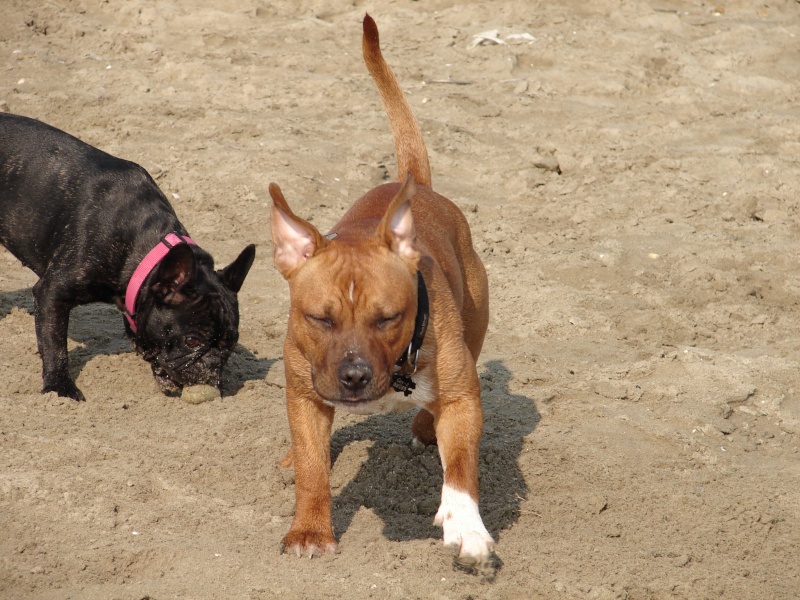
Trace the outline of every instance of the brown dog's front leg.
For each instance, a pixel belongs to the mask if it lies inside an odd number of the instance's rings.
[[[299,556],[305,555],[311,557],[317,554],[337,552],[337,544],[334,536],[331,518],[330,469],[330,440],[334,411],[315,397],[296,395],[287,388],[287,408],[292,440],[292,455],[295,471],[296,505],[292,526],[282,541],[281,552],[293,551]]]
[[[444,473],[444,481],[440,506],[433,523],[443,527],[445,545],[454,547],[458,563],[473,567],[482,567],[489,564],[494,544],[494,540],[484,526],[478,509],[478,453],[482,429],[482,412],[476,374],[473,389],[451,398],[439,400],[435,416],[435,430]]]

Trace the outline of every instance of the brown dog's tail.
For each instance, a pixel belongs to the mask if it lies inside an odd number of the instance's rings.
[[[363,55],[367,68],[377,87],[390,123],[396,149],[398,168],[397,180],[403,182],[410,171],[417,183],[430,187],[431,179],[428,155],[422,136],[421,131],[394,73],[384,60],[380,49],[378,29],[373,19],[366,13],[363,23]]]

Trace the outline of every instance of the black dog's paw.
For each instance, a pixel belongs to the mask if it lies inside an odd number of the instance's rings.
[[[71,380],[66,382],[62,382],[43,386],[44,387],[41,393],[56,392],[58,396],[63,397],[70,398],[76,401],[85,401],[85,398],[83,394]]]

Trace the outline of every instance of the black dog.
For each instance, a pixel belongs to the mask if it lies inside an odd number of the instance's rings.
[[[155,378],[164,391],[177,391],[186,385],[209,384],[219,387],[223,368],[238,339],[238,293],[255,257],[255,245],[248,245],[230,266],[215,272],[212,257],[191,241],[168,201],[147,172],[137,164],[111,156],[59,130],[33,119],[0,113],[0,243],[40,277],[33,288],[37,342],[43,365],[44,391],[79,400],[85,399],[68,372],[67,338],[69,315],[73,307],[93,302],[115,303],[125,314],[124,325],[137,350],[151,365]]]

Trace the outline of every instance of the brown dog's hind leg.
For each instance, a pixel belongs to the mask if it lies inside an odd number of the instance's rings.
[[[414,418],[411,428],[414,437],[413,441],[415,446],[419,445],[426,446],[437,444],[433,414],[422,408]]]

